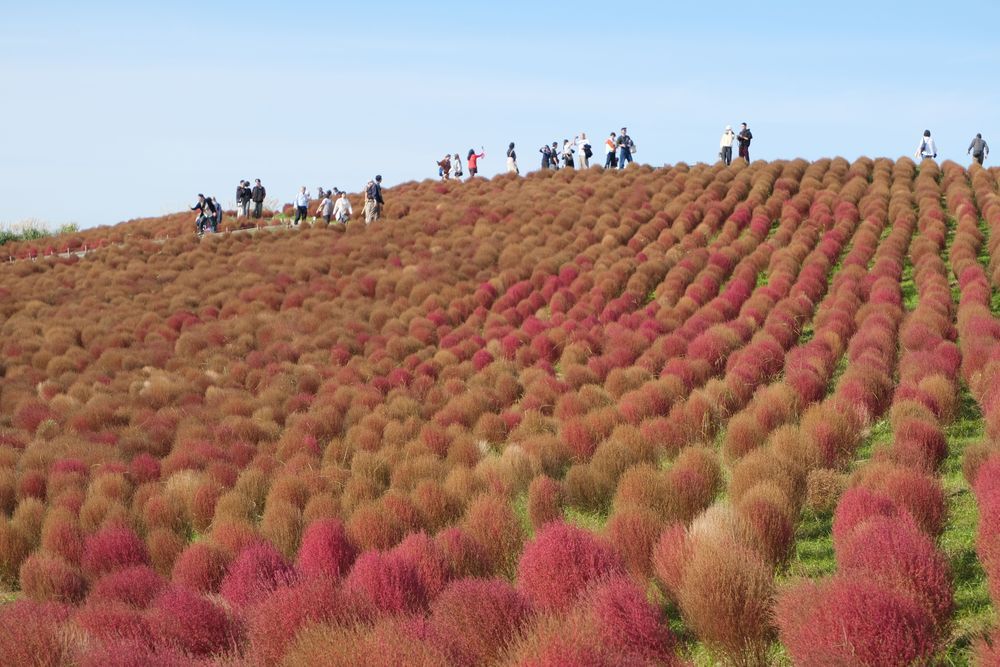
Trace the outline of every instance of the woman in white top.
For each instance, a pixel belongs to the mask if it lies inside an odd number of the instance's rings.
[[[722,135],[720,142],[720,149],[719,156],[725,164],[727,166],[731,165],[732,159],[732,145],[736,136],[730,125],[727,125]]]
[[[918,150],[915,155],[915,157],[923,159],[929,158],[936,159],[937,155],[936,146],[929,130],[925,130],[922,137]]]
[[[581,169],[589,168],[589,160],[592,153],[592,148],[586,134],[582,132],[576,141],[578,162]]]
[[[334,207],[333,214],[338,223],[346,224],[349,220],[353,212],[350,201],[348,199],[345,192],[341,192],[339,197]]]

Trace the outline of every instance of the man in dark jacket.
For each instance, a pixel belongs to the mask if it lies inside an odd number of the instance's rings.
[[[266,189],[261,185],[261,181],[259,178],[255,180],[255,184],[251,191],[251,198],[254,203],[254,218],[259,219],[262,217],[262,206],[266,196]]]
[[[741,124],[741,130],[737,136],[739,157],[743,158],[748,164],[750,163],[749,148],[753,136],[746,123],[745,122]]]
[[[983,165],[985,157],[989,155],[989,148],[987,143],[982,138],[981,132],[977,134],[970,143],[967,153],[972,155],[973,159],[980,165]]]
[[[215,218],[216,212],[216,207],[211,198],[206,198],[203,194],[199,194],[197,203],[190,210],[198,212],[195,223],[196,225],[196,233],[200,236],[203,234],[206,226],[211,225]]]

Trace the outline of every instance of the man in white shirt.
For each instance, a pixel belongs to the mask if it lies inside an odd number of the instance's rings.
[[[736,136],[730,125],[727,125],[722,135],[720,142],[720,151],[719,156],[726,166],[730,166],[732,161],[732,145],[736,137]]]
[[[353,213],[350,201],[347,197],[345,192],[341,192],[333,211],[334,219],[339,223],[346,224]]]
[[[301,186],[299,194],[295,198],[294,203],[296,210],[294,220],[294,225],[298,226],[300,222],[306,220],[308,215],[308,205],[310,200],[305,186]]]

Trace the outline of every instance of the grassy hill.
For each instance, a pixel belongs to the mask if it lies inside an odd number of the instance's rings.
[[[992,664],[993,601],[1000,595],[1000,482],[997,320],[997,171],[928,163],[831,160],[534,173],[461,183],[415,182],[386,190],[386,216],[378,222],[195,237],[188,212],[57,237],[45,247],[8,243],[9,262],[0,265],[0,588],[11,602],[0,608],[0,649],[12,664],[116,664],[128,660],[252,664],[814,664],[825,655],[876,665],[925,661]],[[44,258],[86,245],[93,253]]]

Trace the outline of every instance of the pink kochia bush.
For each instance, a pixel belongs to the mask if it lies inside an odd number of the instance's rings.
[[[150,623],[159,637],[169,645],[178,647],[196,656],[219,654],[236,647],[242,639],[242,629],[235,619],[222,607],[193,591],[182,587],[171,587],[154,602],[150,615]]]
[[[38,665],[63,665],[66,658],[66,644],[61,635],[61,628],[70,615],[71,608],[65,605],[49,602],[38,602],[30,600],[18,600],[0,607],[0,654],[3,664],[12,667],[34,667]]]
[[[359,556],[344,582],[344,590],[385,615],[390,615],[420,610],[426,608],[428,601],[427,592],[421,580],[420,573],[415,563],[404,555],[397,552],[388,552],[368,551]]]
[[[149,564],[149,556],[145,545],[131,528],[117,523],[105,527],[86,539],[82,559],[83,570],[90,577],[95,578],[107,573],[130,567]]]
[[[615,574],[625,574],[625,564],[608,543],[586,530],[561,522],[552,522],[543,527],[525,547],[517,569],[517,586],[540,611],[559,611],[567,609],[590,582]]]
[[[311,523],[304,532],[296,563],[298,570],[306,576],[324,576],[339,578],[345,575],[356,557],[356,550],[349,540],[342,523],[336,519],[323,519]]]
[[[239,607],[250,605],[262,598],[270,591],[279,586],[287,584],[294,580],[295,572],[276,548],[266,543],[259,543],[249,547],[240,554],[232,564],[221,585],[220,592],[223,598],[232,605]]]
[[[93,584],[87,602],[117,601],[138,608],[145,608],[162,591],[166,584],[165,580],[153,570],[147,566],[138,566],[107,574]]]
[[[514,640],[532,615],[531,605],[521,593],[503,579],[470,579],[453,580],[434,600],[431,606],[431,634],[457,665],[476,665],[493,663],[499,658],[504,648]]]
[[[836,664],[835,660],[846,659],[851,664],[876,665],[905,665],[921,663],[933,655],[937,647],[934,620],[929,611],[913,598],[878,580],[839,576],[824,582],[803,581],[792,585],[779,595],[775,609],[775,616],[782,642],[789,652],[795,664],[806,665]]]

